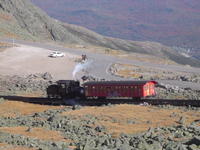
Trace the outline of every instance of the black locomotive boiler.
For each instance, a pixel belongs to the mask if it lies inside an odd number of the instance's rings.
[[[47,88],[47,92],[48,98],[52,99],[53,98],[64,99],[68,98],[83,97],[84,95],[84,91],[82,87],[81,88],[80,83],[79,81],[69,80],[60,80],[58,81],[54,84],[48,86]]]

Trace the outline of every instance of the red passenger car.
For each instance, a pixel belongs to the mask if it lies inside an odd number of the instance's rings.
[[[99,82],[87,82],[83,84],[85,91],[85,96],[88,97],[96,97],[100,98],[113,97],[124,97],[139,98],[151,96],[155,96],[155,85],[158,83],[154,81],[101,81]]]

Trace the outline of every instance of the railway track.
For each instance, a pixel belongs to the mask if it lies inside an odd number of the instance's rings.
[[[185,106],[200,107],[200,100],[186,100],[176,99],[178,100],[172,99],[143,99],[139,100],[127,99],[86,99],[88,100],[82,99],[68,99],[64,100],[54,99],[49,100],[48,98],[44,98],[28,97],[9,96],[8,96],[0,96],[6,99],[11,100],[26,102],[38,104],[47,105],[75,105],[94,106],[98,106],[112,104],[132,104],[151,105],[164,105],[181,106]]]
[[[140,100],[124,99],[112,99],[102,100],[90,99],[92,100],[87,100],[85,101],[81,100],[65,101],[66,104],[71,105],[69,104],[85,105],[92,106],[96,105],[97,106],[111,104],[135,104],[140,105],[164,105],[181,106],[185,106],[200,107],[200,100],[173,100],[155,99],[144,99]]]

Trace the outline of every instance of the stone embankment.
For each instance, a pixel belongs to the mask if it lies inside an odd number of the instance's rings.
[[[49,84],[52,84],[52,78],[51,74],[46,72],[46,73],[31,74],[26,76],[16,76],[18,75],[12,76],[0,76],[0,95],[5,96],[15,95],[19,95],[22,93],[40,93],[45,96],[46,94],[46,89]]]
[[[196,90],[189,88],[180,88],[182,87],[167,84],[159,83],[156,88],[156,94],[157,92],[156,98],[167,99],[185,99],[196,100],[200,100],[200,90]]]
[[[46,88],[51,84],[55,82],[52,77],[50,73],[39,73],[37,74],[33,74],[25,76],[0,76],[0,87],[0,95],[5,96],[15,95],[19,95],[23,96],[23,94],[28,94],[33,95],[37,93],[42,96],[46,97]],[[194,90],[190,88],[180,88],[182,87],[167,84],[159,83],[156,88],[157,94],[156,98],[162,99],[189,99],[198,100],[200,97],[200,91],[198,90]],[[90,76],[84,76],[82,77],[82,81],[86,82],[87,81],[103,81],[106,79],[98,79],[94,77],[89,75]]]

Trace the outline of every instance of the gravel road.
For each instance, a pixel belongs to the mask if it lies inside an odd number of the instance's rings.
[[[128,60],[126,59],[113,56],[109,56],[105,54],[99,54],[81,50],[79,49],[66,48],[59,46],[47,44],[33,42],[29,42],[20,40],[15,40],[16,43],[30,46],[43,48],[51,50],[57,50],[70,53],[77,55],[79,55],[86,54],[88,58],[92,60],[92,64],[90,67],[90,74],[94,76],[99,78],[103,78],[107,80],[124,80],[123,78],[117,77],[114,76],[108,73],[107,71],[110,65],[114,63],[118,63],[133,64],[139,66],[143,66],[148,67],[165,70],[168,71],[187,72],[194,73],[200,73],[200,68],[196,68],[187,66],[175,65],[166,65],[149,63],[145,62],[141,62],[136,60]],[[184,88],[187,87],[198,90],[200,88],[200,84],[196,83],[188,82],[177,81],[165,80],[157,81],[166,84],[171,84],[179,86]],[[0,41],[12,43],[13,41],[9,39],[0,39]]]

